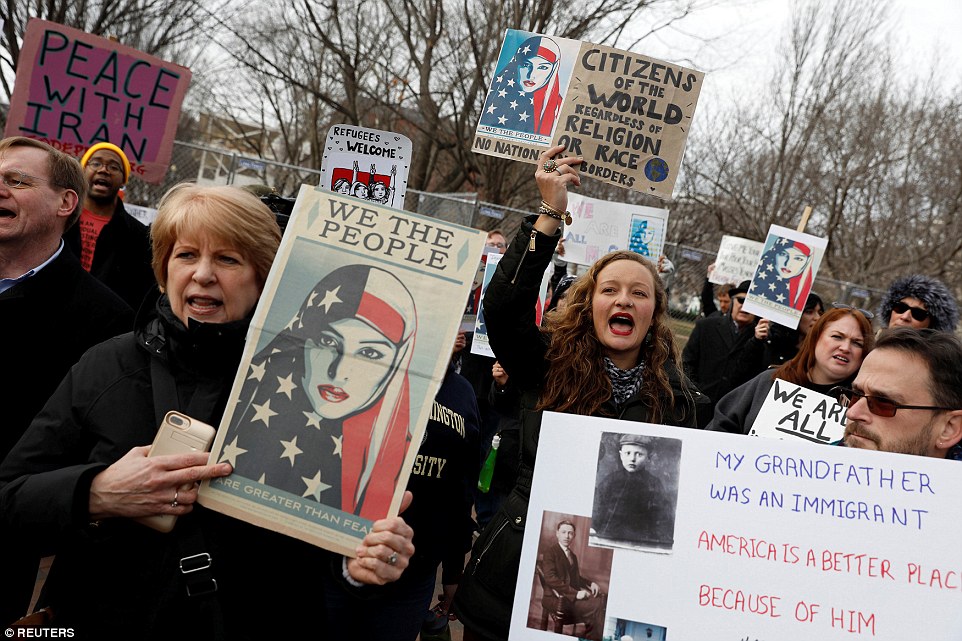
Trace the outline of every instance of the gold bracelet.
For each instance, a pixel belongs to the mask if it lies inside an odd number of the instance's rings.
[[[563,212],[552,206],[542,199],[541,204],[539,209],[539,213],[554,218],[563,222],[568,225],[572,224],[572,217],[569,211],[565,211]]]

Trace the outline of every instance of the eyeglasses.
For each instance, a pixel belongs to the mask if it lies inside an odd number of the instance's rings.
[[[33,186],[30,181],[50,182],[49,180],[27,174],[19,170],[11,169],[0,174],[0,181],[7,187],[14,189],[25,189]]]
[[[911,306],[904,302],[899,302],[893,304],[892,308],[893,312],[899,315],[903,314],[910,309],[912,318],[918,322],[922,322],[929,318],[929,312],[926,310],[920,307]]]
[[[736,301],[740,304],[744,304],[746,297],[744,296],[738,296],[734,297],[735,302]]]
[[[485,244],[489,247],[500,249],[502,250],[506,248],[506,244],[505,243],[497,242],[488,242]]]
[[[930,410],[935,411],[952,411],[956,408],[933,406],[923,406],[899,404],[883,397],[869,396],[849,388],[837,386],[830,391],[838,398],[841,405],[846,408],[864,398],[871,413],[880,417],[894,417],[898,409]]]
[[[106,169],[110,173],[120,174],[124,171],[123,167],[119,164],[115,162],[109,162],[105,163],[97,159],[94,159],[87,162],[86,167],[91,169],[94,171],[98,171],[102,169]]]
[[[859,311],[863,315],[869,320],[872,320],[874,317],[874,313],[868,310],[860,308],[846,304],[838,302],[833,302],[832,305],[833,308],[842,309],[846,309],[850,310]]]

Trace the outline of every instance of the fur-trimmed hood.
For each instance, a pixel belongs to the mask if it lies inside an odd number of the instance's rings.
[[[919,274],[914,274],[899,279],[893,282],[880,305],[880,320],[883,327],[888,327],[889,321],[894,304],[907,297],[913,297],[923,302],[930,315],[930,328],[943,331],[954,331],[959,321],[959,310],[955,299],[945,284],[938,279]]]

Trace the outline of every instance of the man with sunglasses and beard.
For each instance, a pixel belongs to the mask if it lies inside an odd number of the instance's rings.
[[[882,330],[874,349],[864,360],[851,388],[835,388],[842,406],[847,406],[847,423],[842,445],[866,449],[957,460],[962,460],[962,344],[953,333],[929,329],[899,328]]]
[[[917,329],[927,328],[941,331],[954,332],[959,319],[959,313],[956,301],[946,285],[941,280],[920,274],[915,274],[898,279],[892,283],[880,306],[880,317],[883,327],[913,327]]]

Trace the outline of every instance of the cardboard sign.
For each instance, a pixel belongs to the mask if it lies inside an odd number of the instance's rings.
[[[252,320],[242,359],[212,451],[212,460],[230,462],[235,469],[231,476],[202,484],[199,501],[208,507],[349,556],[377,520],[397,513],[420,442],[451,355],[463,308],[485,237],[484,232],[342,196],[305,184],[300,190],[288,226]]]
[[[121,147],[131,164],[131,172],[150,184],[160,184],[169,165],[182,102],[192,75],[187,68],[161,60],[127,46],[68,27],[39,19],[31,19],[28,23],[19,60],[15,85],[4,135],[8,137],[19,135],[41,140],[70,155],[80,158],[89,147],[100,142],[109,142]]]
[[[542,422],[510,630],[511,640],[544,640],[562,638],[541,628],[545,605],[538,570],[543,567],[552,526],[566,520],[575,524],[571,549],[582,563],[581,577],[598,585],[605,640],[640,631],[640,637],[688,641],[710,639],[804,641],[819,640],[956,639],[962,626],[962,612],[957,606],[962,585],[962,551],[955,542],[958,523],[962,522],[962,502],[956,500],[962,481],[962,466],[959,462],[830,446],[813,447],[796,439],[777,440],[546,412]],[[610,446],[626,434],[644,435],[649,444],[645,470],[658,481],[622,495],[620,504],[598,506],[598,489],[606,478],[604,468],[620,464],[622,456]],[[595,548],[587,540],[603,526],[594,519],[613,510],[623,524],[633,525],[644,545]],[[656,530],[631,515],[643,511],[660,524]]]
[[[764,244],[760,242],[732,236],[724,235],[722,237],[709,281],[715,284],[735,283],[736,285],[746,280],[751,280],[758,264],[758,260],[764,248]]]
[[[792,329],[796,329],[827,245],[828,240],[772,224],[759,258],[743,308],[747,312],[770,320]]]
[[[402,135],[391,132],[350,125],[335,125],[330,128],[322,158],[320,186],[341,195],[352,196],[378,204],[403,210],[412,146],[410,139]]]
[[[585,42],[507,29],[496,71],[484,104],[473,147],[476,152],[535,163],[541,151],[550,146],[564,144],[567,148],[565,155],[583,156],[582,174],[615,185],[669,199],[680,166],[704,74],[694,70],[619,49]]]
[[[656,262],[663,251],[668,219],[669,210],[596,199],[569,192],[568,205],[572,215],[572,224],[564,227],[564,261],[590,266],[603,255],[616,250],[632,250]]]
[[[749,435],[783,439],[788,438],[823,444],[836,442],[844,436],[846,410],[833,398],[787,381],[776,378],[750,430]]]

